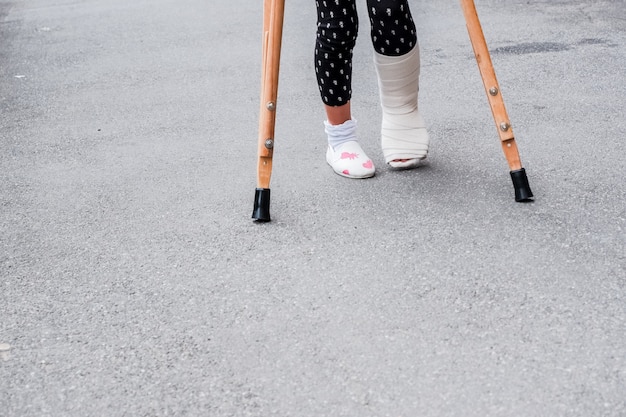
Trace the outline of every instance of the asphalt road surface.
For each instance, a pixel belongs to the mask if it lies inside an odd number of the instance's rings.
[[[272,183],[272,222],[258,225],[251,220],[256,174],[256,148],[260,82],[262,2],[246,0],[0,0],[0,413],[1,417],[60,416],[551,416],[626,416],[626,268],[625,253],[626,8],[623,0],[476,1],[536,202],[517,204],[458,3],[449,0],[411,1],[422,49],[420,105],[433,139],[429,160],[416,170],[395,172],[385,166],[378,143],[380,112],[364,1],[358,1],[362,31],[355,51],[353,107],[363,145],[378,168],[374,179],[353,181],[335,175],[325,162],[324,114],[313,75],[314,1],[287,0]]]

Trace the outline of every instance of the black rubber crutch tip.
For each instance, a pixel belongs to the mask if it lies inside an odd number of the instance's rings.
[[[260,188],[256,188],[255,193],[254,207],[252,217],[255,221],[260,222],[267,222],[271,221],[270,214],[270,189]]]
[[[512,171],[510,172],[515,191],[515,202],[529,202],[533,201],[533,194],[530,188],[528,180],[525,169],[521,167],[521,169]]]

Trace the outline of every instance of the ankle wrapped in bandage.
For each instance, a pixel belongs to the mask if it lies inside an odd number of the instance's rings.
[[[378,77],[380,98],[383,115],[381,134],[381,143],[386,162],[395,167],[411,167],[416,165],[418,161],[426,157],[429,144],[429,136],[423,119],[418,111],[418,99],[420,64],[419,49],[417,46],[404,56],[385,56],[375,52],[374,61]]]

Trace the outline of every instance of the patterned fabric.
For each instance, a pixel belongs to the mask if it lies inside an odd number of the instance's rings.
[[[355,0],[316,0],[317,14],[317,37],[315,51],[315,67],[318,84],[323,102],[331,106],[339,106],[347,103],[351,99],[352,56],[358,33],[359,23]],[[367,0],[368,13],[371,25],[371,39],[375,51],[385,56],[401,56],[411,51],[417,42],[416,31],[407,0]]]

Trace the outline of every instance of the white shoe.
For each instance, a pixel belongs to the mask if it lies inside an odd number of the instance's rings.
[[[358,141],[349,141],[339,145],[334,149],[329,145],[327,150],[326,157],[327,162],[333,169],[335,173],[344,177],[361,179],[375,176],[375,168],[371,159],[365,154]]]

